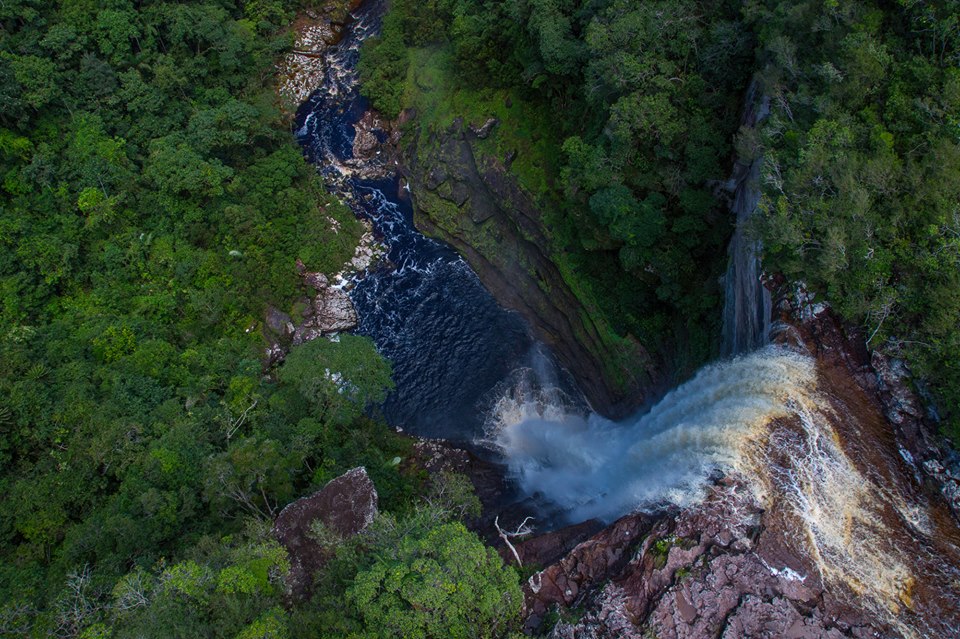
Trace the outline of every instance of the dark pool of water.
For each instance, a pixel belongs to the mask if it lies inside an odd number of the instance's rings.
[[[346,177],[344,163],[352,158],[353,126],[368,106],[358,93],[355,68],[360,42],[377,29],[382,9],[374,3],[363,9],[346,38],[328,54],[326,82],[298,112],[294,130],[307,155],[337,188],[353,192],[355,213],[371,221],[376,234],[389,248],[387,263],[357,281],[350,293],[360,318],[358,333],[372,337],[380,352],[393,362],[395,387],[382,408],[388,423],[417,435],[470,443],[481,433],[485,412],[499,384],[516,369],[527,364],[535,347],[527,326],[519,315],[501,308],[485,289],[467,263],[448,245],[425,237],[414,228],[412,206],[396,179],[373,182]]]

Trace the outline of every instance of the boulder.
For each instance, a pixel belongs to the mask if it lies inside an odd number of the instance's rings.
[[[266,311],[265,320],[265,324],[270,333],[279,338],[281,342],[290,338],[293,334],[295,329],[291,317],[287,314],[280,311],[272,306],[268,306]]]
[[[306,285],[318,291],[326,290],[329,286],[329,280],[323,273],[308,272],[303,275],[303,280]]]
[[[469,126],[471,131],[478,139],[486,139],[490,134],[492,130],[500,121],[496,118],[489,118],[484,124],[478,127],[473,125]]]
[[[292,502],[281,511],[274,524],[273,533],[276,538],[287,550],[290,560],[290,571],[287,576],[288,593],[295,599],[303,599],[309,596],[314,572],[323,567],[332,555],[333,547],[321,544],[311,532],[311,526],[318,528],[314,522],[320,522],[328,537],[332,539],[344,539],[362,532],[373,522],[378,513],[378,494],[364,467],[357,467],[327,483],[320,491]]]
[[[380,152],[383,141],[389,136],[389,125],[385,124],[379,115],[372,110],[367,110],[354,126],[355,134],[353,145],[353,157],[359,159],[371,159]]]
[[[323,333],[339,332],[355,328],[359,320],[354,306],[347,293],[340,289],[334,288],[328,288],[320,292],[313,302],[314,314],[313,320],[314,326]]]

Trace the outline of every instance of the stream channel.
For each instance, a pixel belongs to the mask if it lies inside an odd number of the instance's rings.
[[[556,381],[560,378],[568,396],[580,396],[567,375],[557,373],[548,349],[533,340],[528,326],[519,314],[500,307],[467,263],[450,246],[422,235],[413,224],[413,205],[399,178],[370,179],[363,162],[353,158],[354,125],[370,105],[359,93],[356,66],[362,41],[378,30],[384,9],[382,2],[367,2],[356,14],[341,43],[325,51],[325,81],[298,110],[294,131],[309,160],[317,166],[328,187],[343,196],[358,216],[371,222],[376,238],[387,247],[387,260],[354,278],[349,294],[359,314],[358,333],[372,338],[381,354],[392,362],[396,387],[381,408],[388,424],[416,436],[448,440],[489,458],[490,450],[476,443],[484,439],[486,417],[505,389],[519,378]]]

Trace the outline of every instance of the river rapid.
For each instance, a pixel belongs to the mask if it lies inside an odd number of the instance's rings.
[[[446,244],[426,237],[414,228],[412,202],[398,177],[372,179],[363,162],[353,158],[354,126],[369,106],[359,94],[356,67],[360,44],[378,29],[384,7],[372,1],[359,10],[341,42],[326,51],[324,82],[298,111],[295,122],[296,136],[310,160],[318,166],[329,188],[343,196],[358,216],[371,222],[376,238],[387,247],[386,261],[352,278],[349,294],[359,314],[358,333],[372,338],[380,352],[393,363],[395,388],[381,408],[389,424],[417,436],[445,439],[481,452],[487,414],[509,380],[527,376],[524,371],[552,369],[552,356],[533,339],[521,315],[501,308],[462,257]]]

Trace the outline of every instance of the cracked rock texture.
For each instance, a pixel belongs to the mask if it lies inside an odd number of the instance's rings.
[[[297,599],[306,598],[309,594],[314,572],[318,570],[329,560],[331,551],[320,544],[311,533],[311,526],[315,526],[315,522],[321,522],[328,534],[342,539],[360,533],[373,522],[378,512],[378,494],[364,467],[357,467],[327,483],[320,491],[292,502],[282,510],[275,521],[273,531],[276,538],[287,550],[290,557],[291,568],[287,576],[287,586],[291,596]]]

